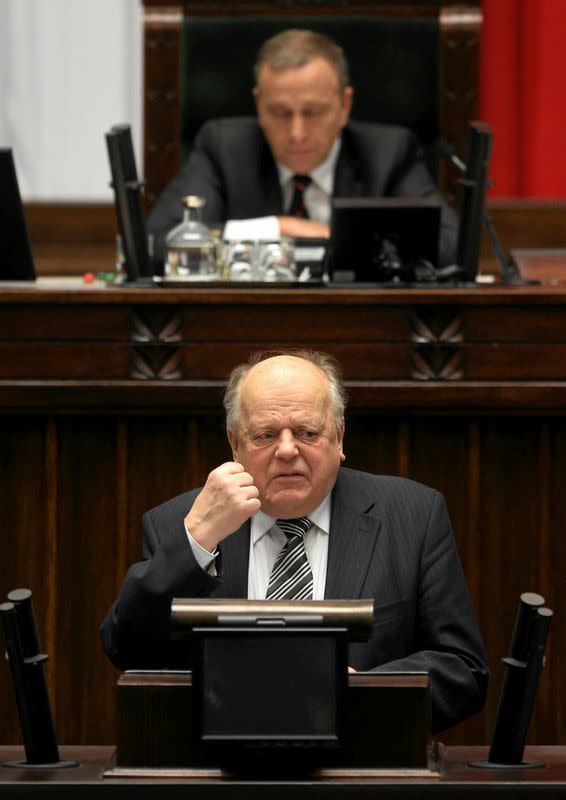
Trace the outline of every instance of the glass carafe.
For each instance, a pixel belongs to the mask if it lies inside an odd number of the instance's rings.
[[[197,196],[191,195],[183,198],[184,214],[183,221],[168,233],[165,240],[166,252],[165,273],[167,277],[183,279],[209,279],[217,277],[216,244],[210,230],[201,222],[201,210],[205,203],[204,199]]]

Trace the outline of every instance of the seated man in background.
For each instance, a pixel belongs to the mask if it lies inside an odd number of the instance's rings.
[[[349,663],[354,670],[430,672],[433,731],[439,731],[482,709],[489,678],[482,643],[443,499],[439,492],[407,479],[370,474],[342,468],[345,394],[338,364],[328,355],[311,351],[259,354],[233,370],[225,392],[226,426],[233,459],[212,470],[203,488],[185,493],[147,512],[143,518],[145,560],[130,567],[119,595],[102,624],[102,643],[111,660],[120,668],[191,668],[187,644],[170,638],[170,608],[172,597],[216,597],[289,600],[368,598],[374,599],[374,628],[369,642],[350,644]]]
[[[348,68],[342,49],[327,37],[310,31],[290,29],[274,36],[261,47],[255,68],[257,120],[251,117],[227,118],[208,121],[196,136],[194,148],[180,173],[165,189],[148,219],[148,231],[154,234],[156,257],[163,257],[164,236],[182,219],[182,197],[193,193],[206,199],[202,221],[221,224],[232,219],[261,219],[261,233],[250,238],[271,238],[279,236],[328,238],[332,197],[431,197],[442,205],[439,266],[455,262],[457,217],[438,191],[424,163],[421,148],[412,132],[402,127],[349,121],[354,89],[349,85]]]

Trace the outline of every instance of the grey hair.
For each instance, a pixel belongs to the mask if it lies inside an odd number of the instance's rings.
[[[258,53],[254,71],[255,80],[257,85],[261,68],[265,63],[277,71],[289,68],[303,66],[318,57],[325,59],[334,69],[338,77],[341,91],[348,85],[350,80],[348,64],[342,48],[327,36],[313,31],[300,29],[288,29],[273,36],[262,45]]]
[[[240,414],[240,391],[243,380],[254,366],[271,358],[282,356],[290,356],[302,359],[317,367],[327,378],[329,385],[329,397],[331,406],[335,419],[337,430],[341,428],[347,401],[341,368],[334,357],[324,352],[305,349],[282,349],[256,352],[249,357],[248,361],[235,367],[230,374],[225,389],[223,400],[226,416],[226,428],[233,431],[238,429]]]

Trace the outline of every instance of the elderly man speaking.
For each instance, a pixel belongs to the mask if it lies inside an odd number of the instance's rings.
[[[430,674],[433,731],[442,730],[482,708],[489,679],[482,644],[443,498],[437,491],[407,479],[374,475],[343,468],[345,394],[338,365],[330,355],[309,351],[258,354],[232,371],[225,393],[226,424],[233,459],[212,470],[203,488],[185,493],[147,512],[143,518],[145,560],[130,567],[119,595],[102,625],[102,642],[110,658],[120,668],[190,668],[188,653],[169,637],[170,602],[173,597],[220,597],[262,599],[318,599],[370,598],[374,600],[374,630],[368,643],[350,645],[349,662],[353,670],[426,671]]]

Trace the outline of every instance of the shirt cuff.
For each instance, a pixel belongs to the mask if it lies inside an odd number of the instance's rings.
[[[201,569],[211,575],[216,575],[215,560],[219,553],[218,548],[212,553],[204,548],[193,538],[185,524],[185,530],[194,556]]]
[[[278,241],[280,237],[279,223],[276,216],[268,216],[264,217],[239,220],[227,220],[223,234],[224,240],[251,240]]]

